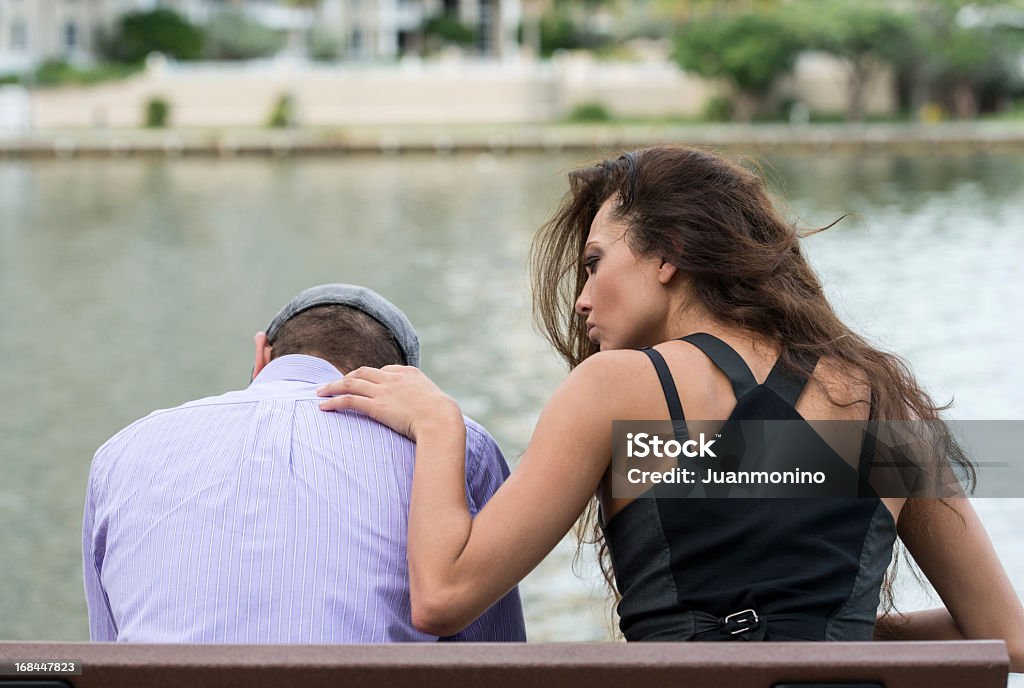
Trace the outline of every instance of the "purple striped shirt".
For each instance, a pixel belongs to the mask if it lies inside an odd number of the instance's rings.
[[[314,389],[342,376],[330,363],[310,356],[288,355],[272,361],[246,389],[155,412],[122,430],[96,452],[90,473],[83,526],[84,573],[91,637],[95,641],[200,643],[339,643],[437,640],[412,626],[406,553],[407,519],[416,445],[361,414],[321,412]],[[508,476],[508,467],[495,442],[483,428],[467,418],[467,498],[474,515]],[[481,642],[526,640],[519,592],[515,589],[452,639]]]

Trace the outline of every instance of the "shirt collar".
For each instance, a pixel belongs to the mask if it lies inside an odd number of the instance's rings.
[[[253,380],[253,384],[259,384],[276,381],[292,381],[313,384],[321,384],[333,381],[344,376],[335,366],[323,359],[301,354],[288,354],[270,361]]]

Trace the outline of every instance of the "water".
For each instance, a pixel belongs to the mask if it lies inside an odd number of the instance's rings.
[[[246,385],[251,364],[251,337],[293,293],[318,282],[349,281],[374,287],[402,306],[420,330],[425,370],[492,430],[512,463],[523,450],[541,406],[565,373],[530,323],[525,256],[533,233],[565,188],[562,172],[575,162],[571,157],[481,156],[281,160],[89,160],[56,162],[0,161],[0,354],[4,363],[0,382],[0,639],[83,640],[87,635],[80,571],[80,524],[85,480],[92,453],[108,436],[148,411]],[[858,214],[805,244],[842,316],[882,345],[905,355],[938,398],[956,397],[956,418],[1024,418],[1024,377],[1018,360],[1024,329],[1017,298],[1024,289],[1024,156],[900,157],[879,156],[773,156],[766,171],[807,224],[824,224],[851,210]],[[565,540],[522,585],[531,640],[598,640],[610,637],[604,593],[588,557],[579,579],[570,571],[574,544]],[[1020,499],[976,503],[1019,593],[1024,593],[1024,537],[1015,525],[1024,512]],[[935,605],[910,585],[902,585],[901,607]]]

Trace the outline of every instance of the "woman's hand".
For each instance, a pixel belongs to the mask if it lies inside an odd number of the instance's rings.
[[[362,367],[349,373],[343,378],[327,384],[317,390],[319,396],[332,397],[321,402],[320,408],[327,411],[355,410],[366,415],[415,441],[425,431],[436,428],[450,432],[452,427],[464,427],[460,406],[416,367],[390,365],[383,368]]]
[[[1024,673],[1024,607],[1003,567],[982,523],[969,499],[940,501],[932,499],[911,499],[906,502],[897,524],[900,537],[915,560],[944,603],[950,619],[932,616],[933,612],[923,612],[903,628],[895,626],[901,640],[931,639],[954,628],[964,639],[999,639],[1006,642],[1010,657],[1010,672]]]

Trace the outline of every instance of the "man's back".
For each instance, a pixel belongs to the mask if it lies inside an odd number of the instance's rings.
[[[92,639],[136,642],[329,643],[434,640],[411,626],[406,555],[407,519],[415,446],[406,438],[361,415],[321,412],[314,389],[341,375],[330,363],[311,356],[285,355],[271,362],[246,389],[156,412],[126,428],[100,448],[94,460],[86,503],[83,547]],[[467,425],[467,496],[472,510],[480,509],[509,472],[491,436],[470,421]],[[515,590],[455,638],[486,641],[525,640],[520,601]]]

